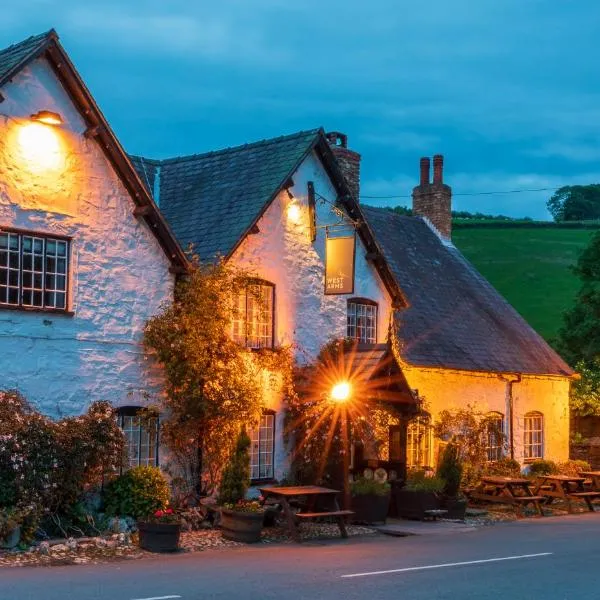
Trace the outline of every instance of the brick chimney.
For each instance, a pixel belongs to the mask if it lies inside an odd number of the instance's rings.
[[[433,160],[433,183],[430,182],[430,159],[426,157],[420,159],[420,184],[414,188],[412,193],[413,203],[413,215],[427,218],[445,240],[451,240],[451,188],[443,182],[443,155],[434,155]]]
[[[354,198],[358,203],[360,190],[360,165],[361,155],[347,148],[347,135],[339,132],[330,132],[325,134],[333,153],[336,158],[341,171],[344,176]]]

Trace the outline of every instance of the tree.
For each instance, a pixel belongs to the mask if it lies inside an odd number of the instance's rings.
[[[564,186],[557,190],[547,202],[547,207],[556,222],[565,221],[572,221],[600,219],[600,184],[591,184],[587,185]]]
[[[145,328],[144,341],[146,348],[154,353],[164,368],[166,379],[165,416],[161,429],[162,440],[169,447],[172,463],[171,469],[179,478],[179,484],[187,488],[187,498],[213,493],[218,485],[222,468],[231,454],[239,432],[243,426],[253,426],[259,419],[263,407],[262,380],[265,371],[260,352],[255,353],[234,342],[230,334],[232,320],[236,313],[236,299],[241,291],[248,288],[253,280],[251,274],[220,262],[213,265],[204,265],[196,259],[188,276],[177,284],[173,303],[148,322]]]
[[[589,244],[581,254],[573,271],[580,278],[581,286],[576,297],[574,306],[563,314],[563,325],[559,331],[558,349],[567,362],[575,366],[581,360],[590,366],[600,355],[600,231],[592,237]]]
[[[566,361],[575,367],[581,378],[571,386],[570,400],[571,408],[580,415],[600,415],[600,231],[594,235],[589,244],[581,254],[573,271],[579,277],[581,284],[574,306],[563,314],[563,325],[559,331],[557,348]]]

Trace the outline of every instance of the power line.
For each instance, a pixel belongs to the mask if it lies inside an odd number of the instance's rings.
[[[561,188],[556,187],[552,188],[543,188],[523,189],[500,191],[492,191],[453,193],[452,196],[471,196],[494,195],[501,195],[523,193],[549,191],[556,191]],[[361,195],[360,199],[408,199],[412,197],[412,195],[393,195],[385,196]]]

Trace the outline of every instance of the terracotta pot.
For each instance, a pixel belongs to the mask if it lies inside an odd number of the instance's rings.
[[[227,539],[234,541],[246,543],[255,543],[260,541],[264,516],[263,512],[243,512],[222,508],[221,511],[221,523],[222,535]]]
[[[181,525],[178,523],[173,524],[169,523],[153,523],[138,521],[137,525],[139,533],[139,546],[143,549],[153,552],[161,553],[166,552],[176,552],[179,548]]]
[[[380,522],[385,523],[388,514],[390,502],[390,492],[384,495],[370,494],[365,494],[352,496],[352,509],[354,512],[353,521],[368,523],[368,524]]]

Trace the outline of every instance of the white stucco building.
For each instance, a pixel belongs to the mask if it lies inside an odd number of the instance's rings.
[[[108,400],[119,407],[138,403],[143,394],[160,395],[161,372],[144,356],[141,344],[144,322],[172,297],[175,271],[182,269],[186,261],[164,220],[52,31],[0,51],[0,389],[17,389],[45,414],[55,417],[81,414],[93,400]]]
[[[430,427],[442,409],[472,406],[499,423],[508,438],[510,455],[523,463],[541,457],[564,461],[568,456],[568,390],[572,371],[462,256],[451,243],[450,188],[442,183],[442,157],[434,159],[434,183],[429,183],[429,162],[421,162],[421,183],[414,191],[416,217],[401,217],[389,211],[359,205],[359,155],[349,149],[345,135],[316,129],[204,154],[161,160],[126,155],[52,31],[0,52],[0,374],[0,388],[16,388],[48,415],[59,416],[81,413],[92,400],[105,399],[122,408],[121,421],[129,439],[131,464],[159,464],[157,429],[147,430],[133,412],[150,397],[161,397],[161,370],[144,356],[141,345],[144,322],[171,299],[176,276],[187,264],[181,249],[191,245],[202,260],[211,261],[220,256],[255,273],[263,303],[258,308],[249,295],[240,299],[242,318],[232,325],[232,336],[250,348],[292,345],[298,363],[310,364],[328,341],[351,336],[379,360],[393,355],[402,423],[390,428],[383,465],[394,461],[402,466],[433,466],[436,451]],[[281,478],[289,469],[289,453],[283,441],[285,406],[277,389],[266,389],[263,421],[252,434],[252,477],[256,483]],[[325,294],[326,238],[357,234],[352,292],[335,295]],[[490,459],[499,452],[491,440]]]

